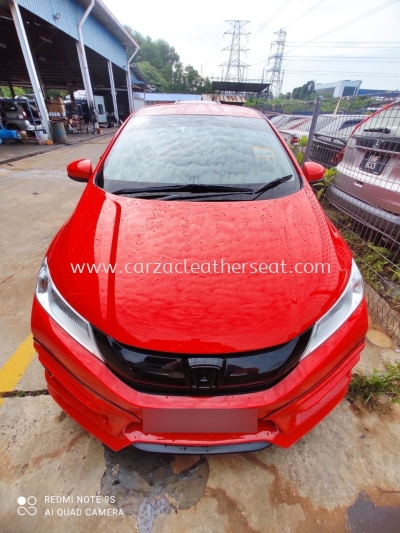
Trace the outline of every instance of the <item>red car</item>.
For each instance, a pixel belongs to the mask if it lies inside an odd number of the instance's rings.
[[[70,178],[89,182],[73,214],[53,240],[39,273],[32,311],[32,328],[35,345],[45,372],[50,394],[65,412],[114,451],[132,445],[145,450],[181,453],[212,453],[255,450],[274,444],[285,448],[293,444],[324,418],[344,397],[367,332],[367,315],[361,276],[341,235],[326,217],[309,183],[323,179],[325,168],[310,161],[301,169],[276,130],[255,110],[216,103],[178,103],[173,105],[144,107],[129,118],[108,147],[93,171],[89,160],[78,160],[67,167]]]

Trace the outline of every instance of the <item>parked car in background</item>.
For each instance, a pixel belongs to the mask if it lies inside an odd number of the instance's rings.
[[[281,118],[283,117],[282,113],[277,112],[268,110],[265,111],[261,113],[270,120],[274,118],[275,119]]]
[[[32,331],[40,362],[44,365],[49,393],[66,413],[115,451],[133,445],[147,451],[179,453],[215,453],[259,450],[272,444],[288,448],[320,422],[345,396],[353,367],[360,358],[368,323],[361,275],[343,238],[328,219],[309,185],[324,178],[326,168],[314,162],[306,162],[302,168],[262,114],[250,108],[203,102],[195,105],[188,103],[142,107],[123,124],[94,168],[87,158],[70,163],[67,170],[71,179],[88,182],[75,211],[51,243],[39,273],[32,311]],[[93,269],[89,265],[102,261],[118,262],[118,268]]]
[[[0,99],[0,106],[2,109],[2,119],[3,125],[7,130],[25,131],[33,135],[36,130],[45,131],[42,122],[39,118],[32,118],[24,109],[21,104],[27,106],[27,101],[22,101],[11,99]]]
[[[365,225],[378,231],[400,245],[400,102],[396,102],[372,115],[360,124],[351,135],[347,144],[342,162],[337,166],[335,176],[327,191],[327,195],[330,201],[337,207]]]
[[[11,141],[19,143],[22,143],[21,135],[19,132],[12,130],[8,130],[3,126],[1,120],[0,123],[0,144],[7,143],[5,142]]]
[[[282,126],[280,123],[277,127],[281,135],[288,144],[294,145],[298,143],[300,139],[304,136],[308,136],[311,127],[312,117],[308,116],[303,118],[304,120],[297,122],[293,121],[285,124]],[[316,132],[331,122],[335,121],[335,117],[332,115],[320,115],[317,120],[316,128],[315,130]]]
[[[296,126],[302,124],[307,121],[310,117],[305,115],[284,115],[282,120],[278,122],[279,121],[272,121],[273,125],[280,131],[280,128],[291,128]]]
[[[320,163],[329,168],[336,166],[343,158],[344,149],[351,134],[355,127],[366,118],[364,115],[341,115],[327,125],[316,132],[311,146],[310,159]]]

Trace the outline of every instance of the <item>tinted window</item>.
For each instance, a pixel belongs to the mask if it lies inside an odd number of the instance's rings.
[[[361,118],[357,120],[347,121],[342,124],[339,129],[340,130],[348,128],[353,127],[358,124],[362,121],[364,117]]]
[[[364,133],[385,133],[400,136],[400,106],[398,104],[380,112],[376,115],[365,121],[356,132],[357,136]]]
[[[204,184],[265,184],[277,178],[291,174],[293,178],[282,186],[286,194],[298,190],[300,185],[296,172],[288,156],[266,120],[240,117],[181,115],[132,117],[112,149],[103,167],[104,188],[108,191],[116,190],[120,185],[115,182],[126,182],[144,185],[197,183]]]
[[[17,111],[17,107],[12,104],[13,103],[7,102],[2,102],[2,105],[5,111]]]

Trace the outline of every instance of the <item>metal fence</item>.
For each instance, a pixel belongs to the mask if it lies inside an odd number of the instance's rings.
[[[275,125],[295,153],[299,162],[303,164],[307,144],[309,140],[309,159],[323,164],[327,169],[325,182],[314,188],[327,214],[348,242],[364,278],[369,312],[400,345],[400,97],[371,96],[323,100],[313,139],[308,139],[313,102],[293,104],[289,118],[274,117]]]

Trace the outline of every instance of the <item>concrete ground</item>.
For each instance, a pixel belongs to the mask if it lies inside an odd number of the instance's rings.
[[[0,392],[7,390],[32,391],[36,396],[19,395],[0,400],[0,495],[0,529],[1,533],[117,531],[123,533],[137,530],[141,533],[342,533],[399,533],[400,526],[400,405],[385,405],[378,411],[352,406],[345,400],[317,427],[288,451],[273,447],[259,452],[216,456],[176,456],[145,453],[132,448],[115,454],[93,438],[62,412],[46,392],[43,371],[30,347],[30,310],[36,275],[51,238],[73,210],[85,185],[67,179],[65,168],[70,161],[84,157],[97,161],[111,137],[99,136],[87,143],[71,146],[0,166],[0,334],[2,341],[0,356]],[[356,371],[363,373],[384,368],[384,363],[400,358],[395,346],[379,325],[371,321],[366,347]]]
[[[93,134],[79,133],[75,134],[67,134],[67,145],[54,144],[52,145],[42,145],[38,144],[36,139],[32,138],[25,140],[21,143],[16,143],[13,141],[4,141],[0,145],[0,164],[16,161],[23,158],[48,152],[79,143],[90,141],[98,136]],[[112,128],[102,128],[102,131],[101,135],[107,136],[108,142],[110,138],[109,136],[114,134],[118,130],[117,126]]]

